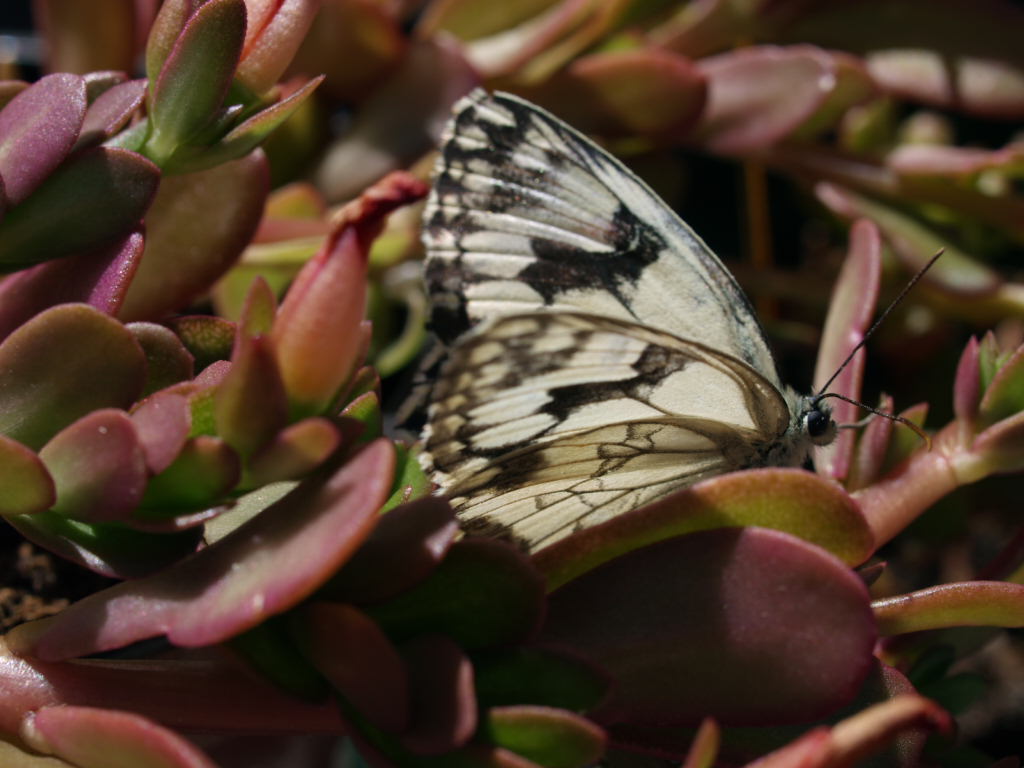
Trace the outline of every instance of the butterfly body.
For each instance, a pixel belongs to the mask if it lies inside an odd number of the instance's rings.
[[[836,428],[817,397],[801,397],[780,382],[771,353],[750,304],[731,275],[699,237],[622,164],[553,116],[513,96],[476,91],[458,104],[445,135],[425,213],[426,274],[434,330],[451,349],[432,393],[423,455],[436,483],[450,496],[465,528],[508,535],[535,551],[580,528],[592,526],[707,477],[743,467],[803,464],[812,446],[830,441]]]

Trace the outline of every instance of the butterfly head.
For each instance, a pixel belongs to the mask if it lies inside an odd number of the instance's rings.
[[[832,417],[832,409],[821,394],[801,397],[796,411],[799,431],[805,440],[816,446],[824,446],[830,444],[836,437],[838,428]]]
[[[801,425],[804,431],[813,444],[819,446],[827,445],[835,439],[837,432],[837,426],[831,415],[831,408],[819,396],[807,397],[801,415]]]

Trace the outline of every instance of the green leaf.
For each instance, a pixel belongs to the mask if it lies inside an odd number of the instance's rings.
[[[36,450],[65,426],[94,410],[109,407],[126,409],[141,393],[145,376],[145,357],[133,335],[117,321],[84,304],[63,304],[40,313],[12,333],[0,347],[0,422],[0,432]]]
[[[246,10],[244,0],[209,0],[188,17],[173,47],[165,60],[152,88],[150,103],[151,134],[146,143],[146,154],[160,165],[167,163],[174,153],[215,118],[228,91],[241,54],[246,28]]]
[[[49,176],[24,203],[9,210],[0,225],[0,270],[7,271],[109,244],[135,227],[146,213],[155,194],[160,180],[159,170],[145,158],[130,151],[101,146],[82,152]]]

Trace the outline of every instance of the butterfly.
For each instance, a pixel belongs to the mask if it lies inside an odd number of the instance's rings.
[[[638,177],[592,141],[541,108],[513,95],[476,90],[456,104],[444,133],[424,214],[425,278],[431,305],[431,325],[447,352],[429,400],[421,461],[453,504],[464,530],[511,538],[532,552],[703,479],[740,468],[804,464],[813,448],[833,441],[837,428],[821,395],[801,396],[780,381],[770,349],[750,303],[730,273],[702,240]]]

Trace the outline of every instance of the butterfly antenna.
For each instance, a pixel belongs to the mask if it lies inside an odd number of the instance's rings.
[[[927,450],[931,451],[932,443],[931,438],[923,429],[913,422],[906,418],[896,414],[888,413],[837,393],[828,393],[819,396],[819,399],[834,398],[850,403],[868,411],[873,414],[904,425],[911,430],[925,442]],[[847,426],[859,426],[858,425],[841,425],[840,428]]]
[[[945,249],[940,249],[911,279],[871,326],[833,374],[821,388],[817,395],[819,399],[826,396],[847,400],[847,398],[832,394],[828,395],[823,394],[851,361],[855,355],[865,344],[895,307],[904,299],[907,294],[933,265],[943,253]],[[855,401],[849,401],[867,409],[872,410],[870,407]],[[876,411],[872,411],[882,416],[893,416],[890,414],[883,414]],[[896,417],[896,421],[905,421]]]

